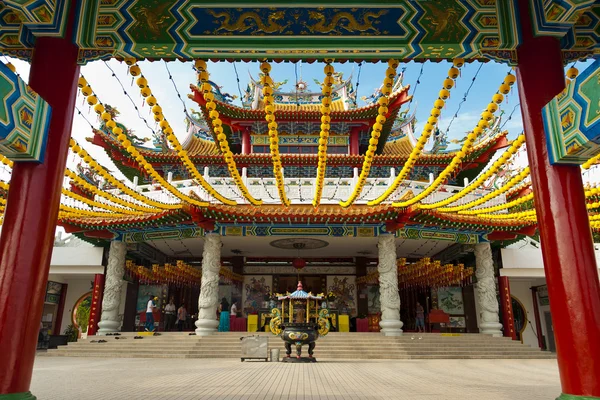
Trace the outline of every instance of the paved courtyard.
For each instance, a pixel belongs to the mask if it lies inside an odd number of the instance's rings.
[[[514,399],[547,400],[555,398],[561,393],[556,360],[490,360],[346,361],[323,361],[316,364],[295,364],[252,362],[216,359],[130,359],[37,357],[31,390],[40,400],[149,399],[329,399],[390,399],[423,400],[427,399],[496,400]]]

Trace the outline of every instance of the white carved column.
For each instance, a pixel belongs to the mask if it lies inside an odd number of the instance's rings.
[[[215,333],[219,323],[216,318],[216,313],[219,302],[219,273],[221,265],[220,261],[221,251],[221,240],[219,235],[214,233],[206,233],[204,243],[202,265],[202,273],[201,288],[198,303],[198,319],[195,323],[196,327],[196,335],[205,336]]]
[[[380,322],[381,332],[386,336],[400,336],[402,333],[402,329],[403,324],[400,320],[400,298],[398,288],[398,279],[396,259],[396,249],[394,236],[390,234],[384,234],[379,236],[378,248],[379,250],[379,265],[378,265],[382,319]]]
[[[99,328],[96,334],[103,335],[120,331],[121,322],[119,318],[119,313],[124,271],[127,251],[125,243],[118,241],[112,241],[110,246],[108,262],[106,273],[104,291],[102,303],[101,319],[98,324]]]
[[[477,290],[478,294],[477,299],[479,307],[480,317],[480,333],[496,336],[502,336],[502,325],[499,321],[499,305],[497,297],[496,282],[494,274],[494,270],[492,254],[490,243],[481,243],[474,246],[475,250],[476,264]]]

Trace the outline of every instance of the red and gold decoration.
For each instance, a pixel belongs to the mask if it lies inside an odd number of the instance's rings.
[[[314,207],[318,207],[321,201],[322,194],[327,162],[327,148],[329,139],[331,116],[331,105],[332,101],[331,97],[332,91],[334,68],[329,59],[324,68],[325,76],[322,87],[321,112],[321,120],[318,151],[318,156],[317,179],[315,185],[315,194],[312,203]]]
[[[136,265],[132,260],[127,260],[126,265],[126,274],[131,278],[137,280],[142,284],[151,285],[161,284],[172,285],[180,287],[199,287],[202,279],[202,273],[201,269],[197,269],[181,260],[179,260],[174,264],[167,263],[161,266],[155,263],[151,268]],[[235,273],[225,267],[221,267],[219,275],[226,283],[239,282],[243,281],[243,276]]]

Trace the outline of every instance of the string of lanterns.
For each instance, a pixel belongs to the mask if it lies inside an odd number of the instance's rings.
[[[534,197],[533,192],[527,195],[516,199],[506,203],[490,207],[482,208],[474,210],[459,211],[458,214],[467,215],[476,215],[495,212],[514,207],[525,203],[533,200]]]
[[[434,203],[426,204],[419,204],[417,208],[424,209],[434,209],[440,207],[442,207],[455,202],[461,199],[479,187],[495,174],[502,166],[507,163],[525,142],[525,137],[522,133],[513,141],[511,145],[502,155],[499,159],[495,161],[491,167],[481,174],[466,187],[457,193],[454,194],[446,199]]]
[[[154,200],[141,194],[125,185],[122,181],[117,179],[98,163],[72,138],[70,140],[70,147],[74,154],[78,154],[85,163],[106,181],[140,203],[162,209],[178,209],[182,207],[181,204],[169,204]]]
[[[121,207],[114,206],[109,204],[102,203],[92,200],[68,190],[69,189],[62,188],[61,191],[62,194],[68,197],[83,203],[91,207],[101,208],[118,214],[133,215],[143,215],[146,213],[138,211],[135,211]]]
[[[281,202],[286,207],[290,205],[290,201],[286,195],[279,148],[278,125],[275,116],[275,100],[273,96],[273,80],[270,76],[271,66],[267,61],[261,63],[260,68],[263,74],[261,78],[263,97],[265,113],[265,119],[268,124],[268,133],[270,140],[270,151],[273,168],[273,173]]]
[[[322,87],[321,109],[321,118],[320,133],[318,151],[318,155],[317,178],[315,184],[315,194],[312,203],[314,207],[318,207],[321,201],[327,162],[327,148],[329,139],[331,116],[330,118],[332,98],[331,100],[333,80],[334,67],[328,59],[324,68],[325,75]]]
[[[111,129],[113,133],[122,146],[146,173],[150,176],[163,188],[179,199],[199,207],[206,207],[210,204],[204,201],[200,201],[192,198],[182,193],[164,179],[144,157],[132,144],[121,128],[117,125],[110,113],[106,111],[104,105],[100,102],[90,86],[83,76],[79,78],[78,85],[83,95],[87,96],[87,103],[94,106],[94,110],[104,122],[107,128]],[[139,66],[135,65],[135,59],[127,59],[126,62],[130,67],[130,73],[134,76],[138,76],[140,71]],[[156,109],[153,110],[155,120],[162,116],[162,109]],[[86,152],[82,148],[80,152]]]
[[[509,180],[506,184],[499,188],[476,200],[458,206],[446,207],[438,208],[438,211],[445,212],[453,212],[460,211],[475,207],[485,203],[506,192],[516,185],[517,185],[530,175],[530,168],[526,167]]]
[[[239,173],[234,159],[228,143],[227,137],[224,132],[219,112],[217,111],[211,84],[208,81],[209,75],[207,69],[207,63],[203,60],[195,60],[195,67],[198,73],[198,79],[202,84],[200,89],[206,102],[205,107],[209,113],[208,118],[218,141],[223,158],[227,165],[231,176],[242,194],[252,205],[258,205],[262,204],[262,200],[257,200],[250,194]]]
[[[453,59],[453,65],[449,70],[446,78],[443,82],[442,88],[438,95],[438,99],[436,100],[421,134],[415,146],[412,150],[408,158],[404,164],[399,174],[394,181],[383,194],[376,199],[366,203],[369,205],[377,205],[385,200],[397,190],[400,185],[406,178],[414,166],[430,137],[435,130],[442,110],[444,108],[446,100],[450,97],[450,90],[455,86],[455,82],[460,74],[460,70],[465,62],[462,58]]]
[[[462,264],[452,265],[454,264],[444,264],[443,266],[439,260],[432,260],[429,258],[424,258],[412,264],[407,264],[405,259],[399,259],[397,264],[398,268],[399,288],[434,288],[452,286],[463,286],[471,284],[474,272],[474,268],[467,268]]]
[[[65,176],[78,185],[84,188],[95,195],[102,197],[109,201],[119,205],[139,211],[151,213],[156,212],[161,212],[158,208],[142,206],[135,203],[124,200],[105,191],[101,190],[97,187],[89,183],[83,179],[73,171],[67,168],[65,172]]]
[[[449,164],[428,187],[413,198],[404,201],[392,203],[396,207],[407,207],[416,203],[428,196],[447,180],[451,174],[455,172],[459,165],[462,161],[473,145],[476,139],[490,126],[490,122],[494,116],[494,114],[498,109],[498,105],[504,101],[504,95],[509,93],[516,80],[515,76],[509,72],[500,86],[497,92],[492,96],[492,100],[488,105],[485,111],[481,115],[480,119],[476,127],[468,135],[460,151],[457,152]]]
[[[163,284],[172,285],[180,287],[199,287],[201,283],[202,275],[201,269],[197,269],[181,260],[179,260],[174,264],[167,263],[162,266],[154,263],[151,268],[137,265],[131,260],[127,260],[125,267],[126,275],[131,279],[137,280],[142,284],[150,285],[155,284]],[[221,267],[219,274],[226,284],[243,281],[243,276],[235,273],[224,267]]]
[[[387,120],[389,100],[389,96],[391,95],[396,75],[396,71],[399,65],[398,61],[392,59],[388,61],[388,67],[385,73],[386,75],[384,79],[381,91],[382,95],[378,100],[378,115],[375,122],[372,127],[368,148],[365,154],[363,163],[358,180],[349,198],[345,201],[338,203],[345,208],[351,206],[362,191],[370,172],[371,165],[378,145],[383,125]]]
[[[171,145],[174,149],[182,162],[191,176],[208,194],[224,204],[231,205],[237,205],[237,202],[224,197],[218,192],[205,180],[189,157],[186,150],[183,149],[172,128],[162,112],[162,108],[153,94],[149,86],[147,78],[145,78],[140,68],[135,59],[126,59],[125,62],[130,65],[129,69],[131,76],[138,76],[136,83],[140,90],[140,94],[151,108],[155,120]]]
[[[472,283],[472,277],[475,269],[466,267],[462,264],[443,264],[439,261],[428,258],[424,258],[414,263],[408,264],[405,258],[399,258],[397,262],[398,283],[400,289],[411,288],[432,288],[452,286],[464,286]],[[377,284],[379,276],[378,270],[361,277],[356,279],[356,283],[360,285],[369,284]]]

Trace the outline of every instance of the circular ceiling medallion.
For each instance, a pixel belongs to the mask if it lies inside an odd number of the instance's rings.
[[[311,250],[316,249],[323,248],[329,245],[329,243],[325,241],[317,239],[307,238],[291,238],[289,239],[281,239],[270,242],[270,245],[274,247],[283,249],[300,250]]]

